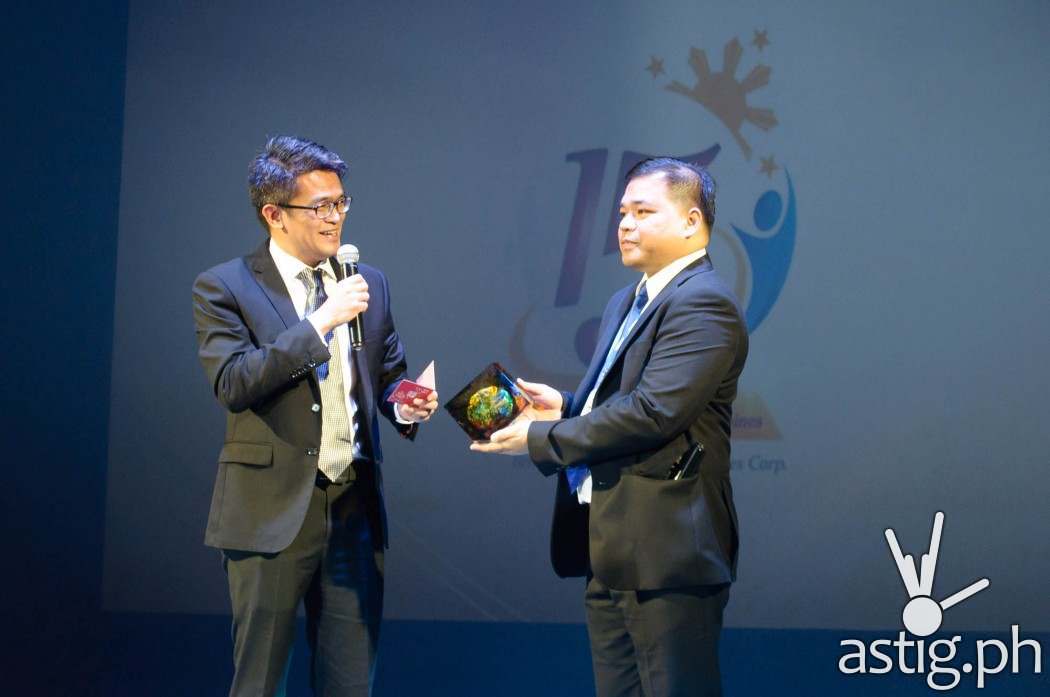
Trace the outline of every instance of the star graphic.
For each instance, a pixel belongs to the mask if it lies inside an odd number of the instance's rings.
[[[760,31],[755,29],[752,44],[761,52],[770,42],[767,36],[767,30]]]
[[[774,172],[781,168],[775,163],[773,154],[767,158],[765,157],[760,157],[761,163],[760,172],[767,175],[771,179]]]
[[[663,66],[664,60],[651,55],[650,65],[644,69],[649,71],[654,79],[659,75],[666,73]]]

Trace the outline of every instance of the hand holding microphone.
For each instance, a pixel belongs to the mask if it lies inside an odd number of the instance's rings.
[[[349,324],[351,344],[354,349],[359,349],[362,344],[361,314],[367,309],[369,298],[368,285],[364,278],[357,273],[357,262],[360,254],[355,246],[347,244],[340,247],[337,256],[338,261],[342,264],[345,278],[337,283],[328,298],[312,316],[319,328],[326,333],[341,324]]]
[[[341,264],[344,274],[344,282],[354,278],[359,279],[365,290],[364,305],[352,318],[349,323],[349,331],[352,349],[359,350],[363,344],[363,334],[361,314],[367,309],[367,285],[362,277],[358,273],[357,265],[360,259],[360,253],[357,247],[351,244],[345,244],[340,246],[337,252],[337,260]]]

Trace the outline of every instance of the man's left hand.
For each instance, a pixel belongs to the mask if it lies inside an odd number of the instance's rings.
[[[398,414],[404,420],[416,423],[421,423],[427,421],[438,407],[438,393],[435,391],[431,391],[428,396],[426,401],[420,398],[413,399],[413,404],[398,404]]]
[[[512,422],[507,426],[493,433],[488,441],[475,441],[471,443],[470,449],[479,452],[509,455],[519,455],[528,453],[527,437],[529,426],[533,421],[526,413],[522,413]]]

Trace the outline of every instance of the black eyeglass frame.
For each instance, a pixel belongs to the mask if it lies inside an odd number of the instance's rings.
[[[304,206],[289,204],[274,204],[279,207],[289,209],[311,210],[318,219],[325,219],[332,215],[337,209],[340,214],[344,214],[348,212],[352,198],[348,193],[335,201],[323,202],[314,206]],[[328,208],[326,214],[321,215],[320,210]]]

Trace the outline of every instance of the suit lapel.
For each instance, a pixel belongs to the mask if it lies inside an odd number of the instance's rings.
[[[366,349],[363,345],[359,351],[349,350],[350,363],[354,366],[354,384],[353,395],[356,403],[360,425],[359,434],[367,445],[366,452],[374,458],[378,457],[377,449],[372,439],[372,421],[373,415],[372,406],[374,402],[373,393],[365,353]]]
[[[622,342],[619,348],[617,359],[636,338],[655,310],[670,298],[676,289],[694,275],[711,270],[713,267],[707,254],[681,271],[663,288],[657,297],[652,300]]]
[[[630,346],[637,338],[649,319],[660,306],[669,299],[680,285],[696,274],[712,270],[712,265],[708,254],[684,269],[675,276],[647,306],[621,343],[614,358],[606,377],[613,372],[612,368],[621,358]],[[605,350],[601,355],[601,360],[597,364],[600,368],[616,333],[626,314],[626,309],[621,315],[621,320],[612,328],[608,343],[605,344]],[[633,301],[633,295],[628,288],[627,297],[627,308]]]
[[[633,285],[619,291],[619,296],[616,302],[612,304],[612,309],[603,333],[599,338],[587,372],[574,395],[574,403],[571,413],[578,414],[584,404],[589,393],[593,390],[595,381],[615,336],[633,301]]]
[[[255,279],[286,327],[290,327],[301,321],[293,305],[286,286],[269,251],[269,241],[268,237],[258,249],[246,258],[249,266],[255,274]]]
[[[335,257],[331,257],[329,261],[331,267],[335,278],[339,281],[343,280],[344,276],[341,263],[340,265]]]

